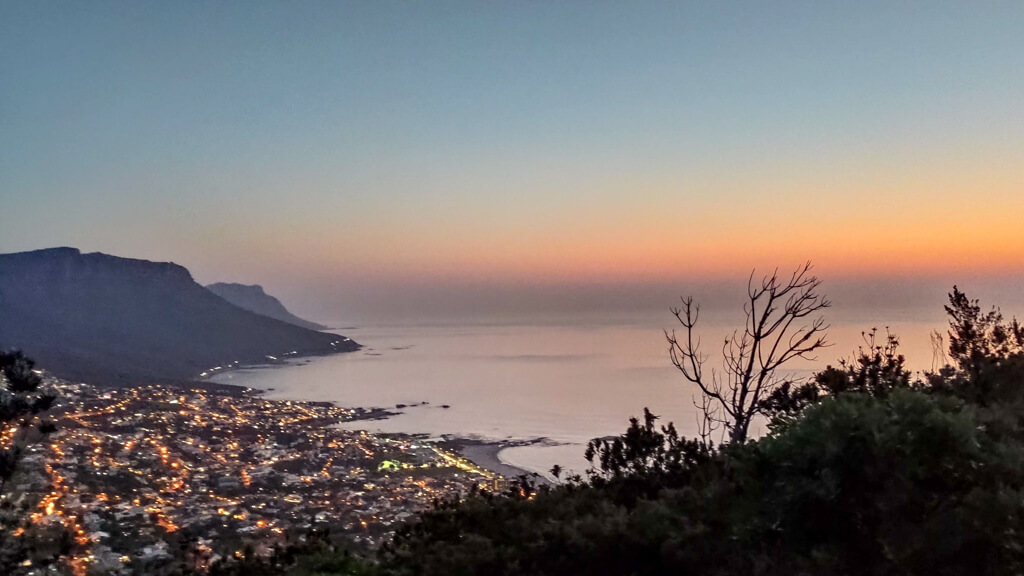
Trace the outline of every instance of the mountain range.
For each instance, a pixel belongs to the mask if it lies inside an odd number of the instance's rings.
[[[234,283],[214,283],[206,286],[207,289],[229,302],[237,306],[255,313],[305,328],[318,331],[325,330],[326,326],[300,318],[290,313],[278,299],[265,293],[261,285],[249,285]]]
[[[216,368],[258,363],[298,356],[327,354],[357,350],[360,345],[343,336],[313,330],[247,310],[228,301],[194,281],[188,270],[178,264],[125,258],[99,253],[84,253],[74,248],[56,248],[0,255],[0,349],[20,348],[44,369],[60,377],[103,384],[133,384],[148,381],[190,381]]]

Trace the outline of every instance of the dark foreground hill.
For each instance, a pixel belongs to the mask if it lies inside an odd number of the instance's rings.
[[[290,313],[278,299],[265,293],[264,289],[258,285],[247,285],[235,283],[216,283],[205,286],[206,288],[222,298],[237,306],[255,313],[312,330],[325,330],[326,326],[300,318]]]
[[[152,380],[188,380],[213,367],[262,362],[270,356],[325,354],[358,349],[359,345],[341,336],[309,330],[236,307],[195,282],[186,268],[172,263],[161,263],[117,257],[99,253],[83,254],[74,248],[58,248],[0,255],[0,348],[19,348],[38,361],[39,365],[62,377],[113,384]]]

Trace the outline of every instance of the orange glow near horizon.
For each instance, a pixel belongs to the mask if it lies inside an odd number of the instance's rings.
[[[260,256],[242,264],[255,279],[276,273],[305,279],[332,279],[340,276],[365,282],[433,283],[490,282],[538,284],[669,281],[680,278],[733,278],[753,268],[789,267],[809,259],[831,277],[915,276],[950,273],[1017,274],[1024,271],[1024,229],[1016,222],[1024,211],[1024,195],[988,194],[984,203],[961,205],[951,194],[928,201],[922,193],[919,204],[906,200],[886,202],[883,194],[860,198],[861,207],[846,205],[846,197],[838,197],[816,204],[790,200],[779,205],[762,198],[739,210],[703,207],[688,213],[682,193],[674,205],[640,197],[633,208],[613,211],[606,207],[574,214],[566,212],[491,220],[459,213],[435,220],[396,215],[383,224],[371,222],[340,231],[314,219],[295,222],[265,222],[259,227],[267,231],[243,245],[227,246],[231,251],[244,250]]]
[[[470,4],[455,15],[418,4],[397,9],[377,3],[323,3],[302,11],[280,2],[254,14],[243,5],[156,4],[125,11],[20,2],[0,17],[0,38],[5,40],[4,130],[0,131],[0,192],[6,200],[0,245],[5,253],[59,246],[184,265],[200,283],[223,281],[262,285],[314,314],[367,315],[424,298],[452,300],[449,311],[499,292],[516,301],[533,287],[552,293],[563,287],[743,280],[751,269],[789,268],[810,259],[822,278],[1024,276],[1024,83],[1023,2],[980,9],[965,1],[925,10],[909,3],[887,3],[883,11],[849,3],[760,4],[741,11],[725,3],[602,3],[581,11],[557,2]]]

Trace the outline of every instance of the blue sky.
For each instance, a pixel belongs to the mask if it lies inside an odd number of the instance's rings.
[[[683,282],[691,278],[744,277],[752,265],[784,265],[812,257],[831,276],[1017,275],[1022,271],[1024,186],[1024,4],[1011,2],[549,3],[254,3],[250,2],[102,3],[6,2],[0,8],[0,190],[6,205],[0,228],[0,252],[61,245],[186,264],[200,280],[259,282],[288,296],[318,294],[310,309],[346,311],[361,302],[386,307],[375,295],[384,287],[397,299],[420,290],[472,290],[482,284],[509,287]]]

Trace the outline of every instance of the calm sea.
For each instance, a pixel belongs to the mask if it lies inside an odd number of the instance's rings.
[[[327,401],[350,407],[391,407],[404,403],[401,414],[385,420],[357,422],[351,427],[388,432],[446,434],[500,440],[547,439],[542,443],[505,449],[498,455],[505,463],[546,475],[554,464],[581,472],[588,466],[582,455],[588,439],[622,433],[630,417],[640,415],[645,406],[689,436],[696,432],[696,412],[691,401],[695,390],[670,364],[663,329],[672,327],[673,318],[667,314],[643,314],[631,319],[563,318],[528,324],[480,322],[456,325],[362,325],[338,331],[366,346],[356,353],[299,360],[291,366],[240,370],[218,375],[214,381],[268,390],[268,398]],[[861,332],[881,324],[847,315],[830,313],[832,347],[820,352],[818,360],[793,366],[793,371],[800,376],[850,354],[861,341]],[[941,318],[907,318],[889,325],[900,336],[912,369],[927,369],[932,363],[929,331],[944,328]],[[703,341],[713,359],[730,327],[725,321],[702,326]]]

